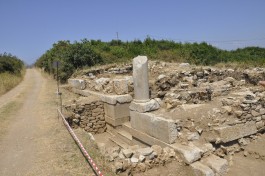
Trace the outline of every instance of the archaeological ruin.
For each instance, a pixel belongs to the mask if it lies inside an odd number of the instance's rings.
[[[148,61],[147,56],[138,56],[133,59],[133,64],[113,65],[102,67],[97,67],[84,71],[83,74],[68,80],[69,90],[81,96],[81,98],[64,103],[66,117],[70,125],[74,128],[81,128],[94,135],[95,140],[101,152],[113,166],[114,173],[131,172],[142,172],[160,165],[165,165],[173,160],[177,160],[186,164],[192,169],[195,175],[205,175],[209,176],[224,175],[228,172],[230,160],[229,156],[241,151],[261,133],[265,131],[265,93],[264,88],[258,84],[260,80],[265,80],[265,69],[261,68],[245,69],[246,70],[194,66],[187,63],[168,63],[156,61]],[[106,136],[106,141],[97,140],[100,135]],[[110,141],[114,145],[107,145]]]

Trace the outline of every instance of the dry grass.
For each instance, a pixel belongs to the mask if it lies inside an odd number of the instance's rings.
[[[7,92],[13,88],[21,82],[23,78],[24,74],[20,75],[16,75],[8,73],[1,73],[0,76],[0,95],[1,95]]]

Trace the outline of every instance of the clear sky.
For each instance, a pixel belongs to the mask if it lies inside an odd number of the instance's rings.
[[[32,63],[46,51],[52,47],[52,44],[60,40],[79,41],[84,38],[91,39],[99,39],[103,41],[109,41],[117,38],[117,31],[119,39],[124,41],[138,39],[144,40],[148,34],[153,39],[167,39],[179,42],[200,42],[205,41],[214,45],[220,48],[229,50],[247,46],[256,46],[265,47],[265,0],[161,0],[56,0],[0,0],[0,53],[6,52],[17,56],[27,63]]]

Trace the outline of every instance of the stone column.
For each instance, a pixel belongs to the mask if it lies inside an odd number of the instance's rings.
[[[134,101],[138,103],[142,103],[147,102],[150,100],[149,97],[149,89],[148,70],[148,60],[146,56],[138,56],[133,59],[133,74],[134,92]]]

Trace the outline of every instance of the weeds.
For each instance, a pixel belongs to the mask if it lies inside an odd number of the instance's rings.
[[[22,81],[23,77],[24,74],[20,75],[12,74],[5,72],[7,73],[1,73],[0,76],[0,95],[1,95],[7,92],[13,88],[17,85]]]

